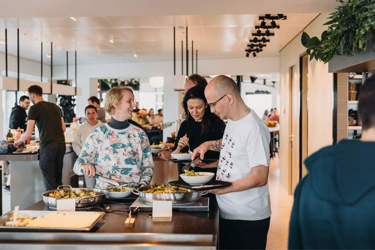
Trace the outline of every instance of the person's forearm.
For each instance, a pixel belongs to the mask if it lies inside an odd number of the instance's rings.
[[[214,190],[212,192],[216,194],[224,194],[232,192],[238,192],[246,190],[257,187],[260,187],[266,185],[268,181],[268,171],[269,171],[268,167],[260,165],[252,169],[252,170],[249,175],[239,180],[232,183],[232,185],[226,188]]]
[[[31,138],[32,134],[32,130],[31,129],[27,129],[25,133],[21,136],[20,140],[24,143],[30,138]]]
[[[251,175],[232,183],[232,192],[237,192],[247,190],[251,188],[259,187],[263,186],[267,184],[267,180],[261,179],[263,178],[257,178],[259,177],[252,174]]]
[[[212,151],[220,151],[221,149],[222,139],[218,139],[220,140],[209,141],[208,143],[209,143],[208,149]]]
[[[78,157],[81,151],[81,145],[77,143],[74,143],[73,141],[72,145],[73,149],[77,156],[78,154]]]

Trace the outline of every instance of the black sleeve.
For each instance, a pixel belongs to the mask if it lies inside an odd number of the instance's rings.
[[[36,107],[36,105],[32,105],[34,106],[31,106],[28,114],[28,120],[36,120],[34,121],[38,120],[39,116],[39,111]]]
[[[25,120],[23,116],[19,110],[13,110],[11,114],[9,124],[9,128],[14,129],[20,128],[24,128],[25,126]]]
[[[173,152],[177,147],[178,141],[179,141],[181,137],[185,136],[187,133],[188,124],[187,120],[186,120],[182,122],[178,132],[177,135],[175,142],[175,144],[172,150]]]
[[[215,116],[214,117],[213,122],[214,124],[212,134],[212,138],[209,139],[216,140],[221,139],[223,136],[225,128],[226,124],[225,126],[224,120],[223,122],[219,117]]]

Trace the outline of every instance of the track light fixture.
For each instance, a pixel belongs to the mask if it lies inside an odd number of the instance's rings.
[[[262,48],[266,47],[266,44],[260,43],[251,43],[246,46],[250,48],[252,48],[250,49],[257,47]]]
[[[250,80],[252,84],[253,83],[257,80],[257,77],[255,76],[250,76]]]
[[[275,34],[271,32],[267,29],[263,34],[261,31],[261,30],[256,31],[258,32],[252,33],[252,36],[265,37],[274,36]]]
[[[266,14],[263,16],[259,16],[258,19],[261,20],[286,20],[287,18],[287,16],[283,14],[279,13],[281,14],[272,15],[270,14]]]
[[[251,40],[249,40],[249,42],[254,43],[258,43],[260,40],[256,37]]]
[[[280,13],[278,14],[277,15],[279,19],[277,20],[287,20],[287,16],[283,14]]]
[[[247,45],[246,53],[246,57],[249,57],[249,55],[253,55],[255,57],[257,53],[258,53],[262,52],[264,47],[266,47],[266,43],[270,42],[270,39],[267,39],[267,37],[275,36],[275,33],[270,30],[281,28],[280,27],[280,25],[275,21],[280,20],[286,20],[287,16],[281,13],[275,14],[268,14],[268,13],[257,17],[261,21],[260,24],[255,25],[255,31],[251,33],[252,36],[250,37],[249,42]],[[270,20],[270,23],[267,23],[267,20]]]
[[[280,27],[273,19],[270,24],[271,28],[274,29],[275,28],[279,29]]]
[[[266,28],[268,27],[265,21],[263,20],[260,25],[260,28],[264,29],[268,29]]]
[[[264,36],[260,41],[263,43],[271,42],[270,41],[270,40],[265,38]]]

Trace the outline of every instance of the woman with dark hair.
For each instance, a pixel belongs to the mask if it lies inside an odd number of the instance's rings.
[[[205,141],[222,139],[225,127],[225,123],[221,119],[211,112],[204,94],[204,87],[196,86],[187,91],[184,97],[183,106],[186,114],[186,118],[181,125],[177,135],[175,147],[172,149],[174,153],[193,151],[197,147]],[[219,152],[209,151],[205,155],[205,159],[219,159]],[[169,159],[171,152],[163,151],[158,154],[163,159]]]

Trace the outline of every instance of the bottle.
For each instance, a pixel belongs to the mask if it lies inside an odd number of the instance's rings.
[[[9,142],[13,141],[13,134],[12,134],[10,129],[9,129],[7,134],[6,137],[7,141]]]

